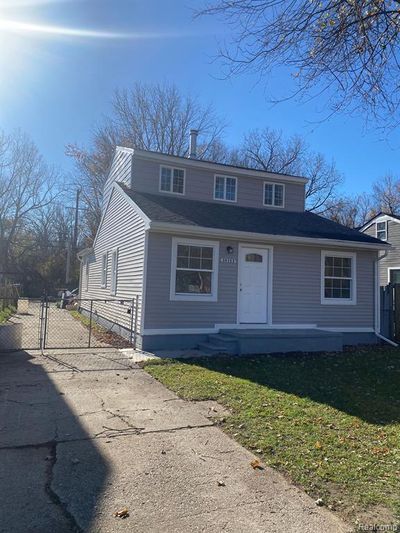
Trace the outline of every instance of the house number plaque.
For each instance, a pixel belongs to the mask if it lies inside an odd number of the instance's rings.
[[[223,263],[236,264],[237,262],[236,258],[226,257],[222,257],[221,259],[220,257],[220,262]]]

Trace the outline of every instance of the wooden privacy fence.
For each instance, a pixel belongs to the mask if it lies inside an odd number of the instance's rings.
[[[384,336],[396,342],[400,342],[400,284],[389,284],[386,286],[380,288],[380,320],[381,324],[380,333]]]

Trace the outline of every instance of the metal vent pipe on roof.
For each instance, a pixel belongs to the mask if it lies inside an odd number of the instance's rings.
[[[190,129],[190,133],[189,152],[189,158],[197,158],[197,144],[198,130],[194,129]]]

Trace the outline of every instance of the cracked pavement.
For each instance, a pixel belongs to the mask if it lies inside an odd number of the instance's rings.
[[[351,529],[272,469],[254,471],[249,465],[254,456],[228,437],[215,425],[213,417],[225,415],[221,407],[209,402],[192,403],[181,400],[118,352],[105,350],[96,352],[59,352],[47,357],[25,353],[0,354],[0,532],[9,533],[117,532],[263,532],[342,533]],[[115,518],[113,512],[128,507],[129,517],[125,519]]]

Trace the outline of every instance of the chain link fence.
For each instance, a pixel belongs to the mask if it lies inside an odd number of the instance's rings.
[[[0,317],[0,350],[30,349],[87,348],[117,348],[136,347],[138,326],[139,296],[129,299],[85,299],[62,297],[57,300],[44,296],[39,299],[23,298],[17,297],[11,302],[9,298],[0,298],[0,307],[3,311],[2,320]]]

